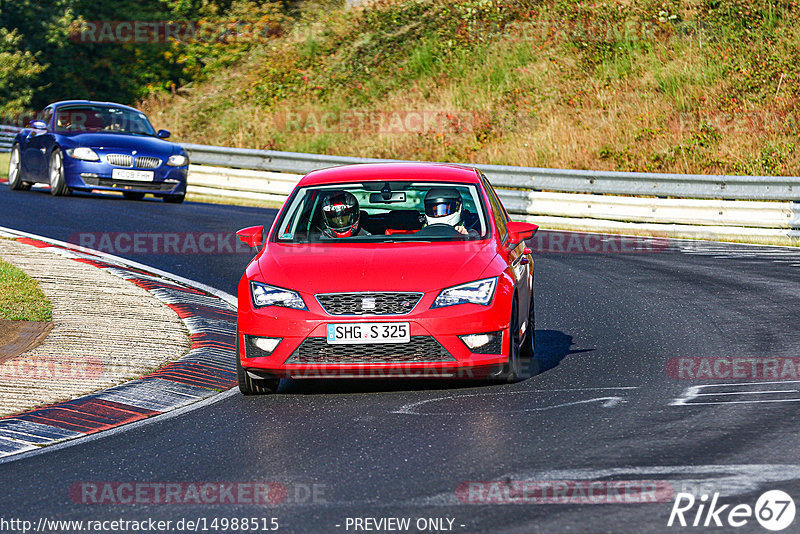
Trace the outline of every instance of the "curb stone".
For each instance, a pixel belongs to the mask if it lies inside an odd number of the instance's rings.
[[[91,265],[143,288],[177,313],[190,334],[190,350],[186,355],[141,378],[72,400],[57,403],[5,418],[0,420],[0,459],[16,454],[106,430],[168,412],[208,398],[236,386],[235,355],[236,308],[211,292],[135,267],[131,267],[85,250],[80,251],[41,240],[8,234],[24,244],[44,248],[69,259]]]

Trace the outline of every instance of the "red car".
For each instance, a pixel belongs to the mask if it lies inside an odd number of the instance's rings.
[[[239,238],[252,247],[263,247],[248,267],[238,287],[237,369],[240,391],[245,394],[274,393],[280,378],[487,378],[493,381],[514,381],[521,375],[521,360],[533,357],[533,261],[524,241],[534,235],[537,225],[510,221],[495,191],[482,173],[474,168],[442,164],[393,163],[343,166],[312,172],[303,177],[282,207],[264,244],[263,225],[237,231]]]

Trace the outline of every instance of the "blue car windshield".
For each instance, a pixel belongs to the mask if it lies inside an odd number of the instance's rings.
[[[101,132],[155,136],[155,132],[144,113],[134,110],[108,106],[82,105],[80,106],[62,107],[57,110],[55,120],[55,130],[59,133],[82,132]]]

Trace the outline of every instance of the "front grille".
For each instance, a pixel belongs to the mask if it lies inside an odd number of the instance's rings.
[[[394,363],[451,362],[456,360],[431,336],[412,336],[410,342],[406,343],[336,345],[327,344],[326,338],[307,338],[284,363],[288,364],[351,364]]]
[[[151,157],[136,157],[136,167],[142,169],[153,169],[157,168],[161,165],[161,161],[159,158]]]
[[[410,313],[422,297],[422,293],[400,292],[365,292],[363,293],[333,293],[316,295],[317,300],[325,311],[331,315],[400,315]]]
[[[104,157],[108,163],[115,166],[124,167],[133,167],[133,156],[129,155],[121,154],[108,154]]]
[[[84,177],[83,180],[87,185],[92,186],[107,187],[116,188],[122,190],[128,190],[133,189],[138,190],[161,191],[171,191],[179,184],[176,182],[147,182],[131,181],[115,180],[104,178],[92,178]]]

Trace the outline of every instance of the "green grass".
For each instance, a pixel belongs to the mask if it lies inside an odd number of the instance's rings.
[[[800,167],[800,150],[794,149],[800,130],[800,11],[794,1],[754,0],[650,0],[574,2],[555,0],[375,0],[367,10],[328,10],[317,19],[300,20],[292,32],[251,50],[231,66],[176,94],[154,95],[140,104],[160,126],[169,127],[179,140],[204,144],[369,157],[606,170],[721,174],[794,175]],[[282,117],[301,111],[317,118],[352,113],[379,120],[381,114],[422,111],[440,115],[427,130],[410,126],[401,131],[378,131],[370,126],[293,128]]]
[[[0,318],[15,321],[39,321],[46,322],[52,320],[52,305],[41,290],[37,281],[16,267],[0,260]]]
[[[9,161],[10,161],[10,153],[0,153],[0,179],[7,179]]]

